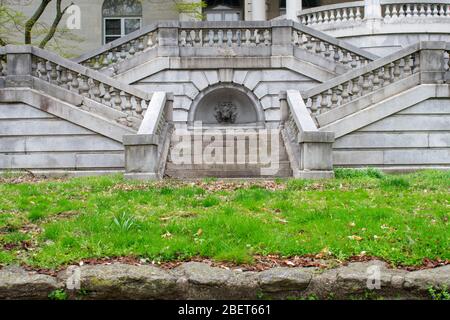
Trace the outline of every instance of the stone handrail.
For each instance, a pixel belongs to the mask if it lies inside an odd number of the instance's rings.
[[[364,1],[357,1],[353,2],[349,2],[337,4],[321,6],[313,8],[302,10],[299,14],[299,20],[302,24],[307,25],[327,24],[344,23],[352,23],[361,21],[364,17],[364,7],[365,5]]]
[[[294,23],[293,30],[293,45],[322,56],[327,59],[353,68],[357,68],[377,59],[378,57],[346,42],[342,41],[311,28],[298,23]]]
[[[161,179],[164,175],[165,165],[169,150],[172,131],[171,117],[173,98],[169,97],[166,92],[155,92],[151,100],[149,108],[138,130],[137,134],[124,136],[125,155],[126,163],[126,173],[124,177],[134,179]]]
[[[109,43],[91,52],[74,59],[74,61],[95,70],[106,68],[117,63],[142,53],[157,46],[159,41],[158,34],[158,25],[154,23]]]
[[[393,22],[400,19],[411,18],[450,18],[450,4],[448,0],[381,0],[382,14],[385,22]]]
[[[159,135],[166,122],[167,110],[166,109],[167,96],[166,92],[155,92],[150,102],[149,108],[144,118],[138,131],[138,134],[144,134]]]
[[[19,57],[29,56],[29,60],[20,61],[18,68],[15,70],[8,70],[6,76],[19,76],[30,75],[43,81],[67,90],[108,107],[120,111],[128,116],[139,118],[143,118],[144,112],[147,108],[152,95],[128,85],[122,83],[93,70],[49,52],[32,46],[16,46],[8,45],[2,49],[9,61],[11,56],[11,65],[18,64],[14,60]],[[132,126],[126,119],[121,119],[123,125]]]
[[[327,35],[319,31],[289,20],[277,20],[275,21],[249,21],[227,22],[190,22],[170,21],[158,23],[144,28],[116,41],[112,42],[93,52],[82,56],[74,61],[96,70],[115,69],[118,63],[147,52],[163,57],[168,56],[179,56],[181,50],[183,56],[198,56],[199,52],[190,48],[202,48],[202,56],[209,55],[216,56],[222,54],[220,50],[212,50],[211,48],[223,48],[242,49],[239,53],[249,56],[292,54],[287,51],[277,50],[281,47],[287,48],[296,46],[334,61],[353,67],[357,67],[378,57],[363,50]],[[224,53],[229,54],[229,50],[223,50]]]
[[[443,75],[448,69],[448,55],[450,44],[446,44],[442,42],[420,42],[388,56],[377,60],[361,68],[349,72],[324,83],[309,90],[302,95],[311,113],[316,116],[330,110],[344,105],[369,94],[377,90],[399,81],[422,70],[421,50],[426,49],[433,51],[439,52],[439,54],[428,60],[439,60],[435,57],[442,57],[442,63],[439,61],[426,61],[432,64],[443,66],[443,70],[424,70],[428,72],[439,72]]]

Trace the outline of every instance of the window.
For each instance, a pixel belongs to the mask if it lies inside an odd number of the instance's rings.
[[[280,0],[279,4],[280,16],[286,15],[286,0]]]
[[[142,6],[140,2],[136,0],[105,0],[102,9],[104,31],[103,29],[104,38],[103,42],[108,43],[135,31],[141,28],[142,24]]]
[[[205,11],[205,17],[207,21],[237,21],[242,20],[242,12],[241,5],[239,0],[211,0],[207,2],[207,7]]]

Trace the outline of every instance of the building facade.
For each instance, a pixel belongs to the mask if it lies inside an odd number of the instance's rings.
[[[62,4],[66,6],[73,2],[79,8],[79,12],[74,9],[65,14],[60,26],[65,27],[72,22],[71,16],[79,13],[80,24],[69,30],[77,38],[71,41],[64,41],[64,46],[70,47],[70,52],[66,52],[72,55],[81,54],[95,49],[109,41],[132,32],[142,27],[161,20],[176,20],[187,21],[191,20],[232,21],[269,20],[285,15],[289,11],[291,18],[296,17],[298,12],[302,7],[306,8],[323,4],[343,2],[343,0],[312,0],[306,1],[294,0],[206,0],[207,7],[199,9],[203,15],[188,13],[182,13],[187,9],[182,6],[183,0],[77,0],[73,1],[65,0]],[[24,13],[29,18],[41,2],[36,0],[7,0],[6,4],[12,8]],[[56,5],[53,1],[39,21],[50,26],[55,15]],[[188,1],[190,4],[199,0]]]
[[[182,178],[215,177],[281,177],[320,178],[331,177],[335,167],[376,167],[388,171],[407,171],[431,168],[450,169],[450,3],[446,0],[369,0],[326,5],[305,9],[295,0],[277,3],[275,9],[266,1],[213,1],[204,10],[205,22],[190,14],[180,13],[165,1],[138,2],[127,0],[124,6],[107,0],[87,9],[96,19],[88,22],[93,30],[104,30],[97,33],[91,30],[93,50],[88,50],[87,42],[79,45],[85,51],[76,58],[67,59],[57,54],[31,46],[8,46],[0,48],[0,170],[26,169],[47,174],[94,174],[124,172],[131,178],[152,179],[166,177]],[[146,6],[160,3],[160,8],[150,11]],[[146,18],[154,12],[159,21]]]

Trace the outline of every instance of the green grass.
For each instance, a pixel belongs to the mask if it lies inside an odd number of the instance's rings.
[[[363,252],[401,265],[419,265],[423,259],[450,259],[449,199],[450,172],[427,171],[403,176],[389,176],[372,169],[360,171],[341,169],[336,171],[336,179],[324,181],[276,180],[278,187],[274,191],[257,182],[245,188],[209,188],[214,185],[221,186],[221,182],[214,179],[206,179],[196,184],[170,181],[145,183],[124,181],[121,176],[70,179],[59,181],[48,180],[35,183],[13,183],[11,177],[2,178],[0,186],[0,264],[22,263],[41,268],[52,268],[90,258],[130,256],[158,261],[179,260],[199,256],[238,263],[251,263],[255,255],[277,254],[287,256],[316,254],[325,250],[336,258],[345,259]]]

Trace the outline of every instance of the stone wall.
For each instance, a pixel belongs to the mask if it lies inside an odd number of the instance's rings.
[[[0,170],[30,169],[41,170],[123,170],[124,165],[123,144],[113,140],[65,120],[61,119],[23,103],[0,103]]]
[[[173,92],[174,96],[174,109],[173,118],[175,123],[186,123],[189,119],[192,106],[199,95],[208,88],[225,84],[232,85],[248,90],[253,95],[260,101],[261,106],[264,110],[264,115],[267,126],[277,126],[281,116],[279,97],[279,93],[288,89],[307,90],[319,82],[299,73],[285,69],[260,70],[228,69],[220,69],[218,70],[197,70],[193,71],[185,70],[168,70],[162,71],[138,81],[134,85],[143,90],[149,92],[162,91]]]
[[[334,162],[335,166],[355,167],[362,166],[389,167],[438,167],[450,165],[450,99],[428,99],[404,110],[337,139],[334,145]]]

